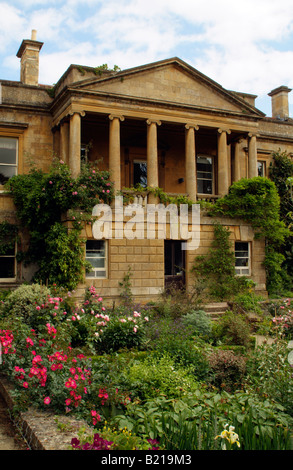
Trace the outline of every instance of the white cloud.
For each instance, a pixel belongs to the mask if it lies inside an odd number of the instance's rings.
[[[40,80],[44,83],[55,83],[71,63],[95,66],[106,63],[110,66],[116,64],[123,68],[131,67],[177,55],[226,88],[265,96],[273,88],[280,85],[293,86],[293,17],[292,0],[283,0],[279,2],[270,0],[127,0],[52,0],[48,9],[46,0],[13,0],[0,3],[0,52],[3,58],[1,63],[15,70],[16,64],[15,55],[22,39],[29,37],[31,29],[38,29],[38,40],[45,43],[41,53]]]

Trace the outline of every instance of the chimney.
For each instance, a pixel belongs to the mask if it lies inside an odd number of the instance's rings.
[[[277,119],[286,120],[289,118],[289,110],[288,95],[290,91],[291,93],[291,89],[286,86],[281,86],[273,90],[267,95],[271,97],[272,107],[272,117]]]
[[[32,30],[31,39],[29,40],[23,40],[21,45],[17,53],[17,57],[21,59],[20,81],[25,84],[38,86],[39,70],[39,53],[44,43],[36,41],[36,30]]]

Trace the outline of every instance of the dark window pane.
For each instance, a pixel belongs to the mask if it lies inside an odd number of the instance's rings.
[[[16,168],[17,167],[0,165],[0,184],[2,184],[2,185],[10,178],[16,174]]]
[[[134,162],[134,173],[133,182],[134,186],[138,185],[138,184],[144,187],[148,186],[147,185],[147,164],[144,162],[140,163],[138,162]]]
[[[14,278],[15,276],[15,259],[11,257],[0,257],[0,278]]]

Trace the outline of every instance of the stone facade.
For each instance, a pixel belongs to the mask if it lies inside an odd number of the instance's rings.
[[[226,90],[218,84],[178,58],[174,58],[125,70],[111,71],[83,66],[71,65],[55,86],[43,85],[38,83],[39,55],[42,46],[33,30],[31,39],[23,41],[16,55],[20,58],[20,82],[1,80],[0,129],[0,142],[5,149],[7,138],[15,139],[17,145],[14,171],[0,160],[0,172],[13,171],[17,173],[27,173],[32,163],[46,171],[52,162],[53,156],[57,156],[68,164],[74,177],[80,173],[81,157],[87,161],[99,161],[100,169],[109,169],[117,192],[131,187],[147,178],[148,187],[161,187],[166,193],[187,195],[194,201],[201,199],[211,201],[226,194],[231,184],[243,177],[267,176],[273,152],[280,150],[293,154],[293,122],[288,115],[288,94],[291,90],[283,86],[272,91],[272,117],[268,117],[255,107],[255,95]],[[109,300],[117,299],[120,291],[119,284],[130,266],[132,270],[132,289],[136,300],[148,300],[158,295],[166,285],[166,273],[172,264],[167,250],[177,250],[176,246],[168,245],[164,239],[112,239],[105,240],[104,269],[100,277],[86,277],[81,288],[92,284]],[[232,243],[243,242],[249,247],[249,275],[255,281],[258,292],[265,292],[264,241],[254,240],[252,229],[241,221],[221,219],[221,223],[230,229]],[[193,282],[189,271],[195,256],[207,253],[213,237],[213,226],[209,218],[202,215],[200,223],[200,241],[198,249],[184,252],[185,283],[190,286]],[[11,199],[0,187],[0,220],[16,221]],[[23,266],[18,265],[13,278],[0,278],[0,286],[16,286],[30,276]],[[155,202],[150,195],[141,195],[145,202]],[[88,240],[94,240],[93,233],[87,232]],[[170,241],[170,226],[166,238]]]

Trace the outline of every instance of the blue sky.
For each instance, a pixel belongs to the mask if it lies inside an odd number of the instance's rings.
[[[257,95],[256,105],[269,116],[271,115],[270,98],[266,95],[274,88],[283,85],[293,88],[293,0],[215,0],[50,0],[0,0],[0,79],[19,80],[19,59],[15,56],[23,39],[30,39],[32,29],[37,29],[37,39],[44,43],[40,56],[40,84],[54,84],[71,63],[95,66],[107,63],[110,68],[116,65],[123,69],[177,56],[229,90],[240,91]],[[293,90],[289,95],[290,117],[293,117]]]

